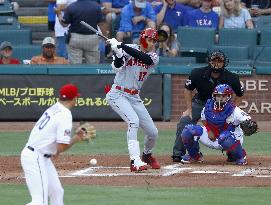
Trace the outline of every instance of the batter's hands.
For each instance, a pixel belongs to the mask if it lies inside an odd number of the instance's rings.
[[[120,58],[124,55],[123,54],[122,48],[119,48],[117,47],[121,45],[121,42],[119,42],[114,38],[110,38],[112,39],[107,39],[109,40],[105,41],[111,45],[111,48],[118,58]]]

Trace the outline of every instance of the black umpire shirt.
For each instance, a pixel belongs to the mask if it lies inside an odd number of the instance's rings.
[[[197,94],[196,94],[195,98],[200,100],[206,103],[207,99],[213,98],[212,97],[212,93],[215,87],[220,84],[228,84],[234,90],[235,94],[239,97],[243,96],[244,92],[239,79],[239,76],[225,69],[224,70],[220,75],[218,78],[212,78],[211,76],[211,72],[208,66],[207,67],[199,68],[192,70],[188,80],[186,81],[185,88],[192,91],[195,89],[197,90]]]

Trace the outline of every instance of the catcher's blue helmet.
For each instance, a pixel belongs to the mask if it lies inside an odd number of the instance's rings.
[[[212,96],[215,103],[214,104],[214,110],[219,111],[223,110],[224,106],[231,100],[233,94],[233,90],[232,89],[229,85],[225,84],[220,84],[216,86],[213,91]]]

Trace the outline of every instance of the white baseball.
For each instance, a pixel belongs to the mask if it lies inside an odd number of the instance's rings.
[[[90,164],[92,165],[96,165],[97,164],[97,160],[94,158],[90,160]]]

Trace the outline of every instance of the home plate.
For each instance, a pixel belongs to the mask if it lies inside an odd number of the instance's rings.
[[[99,177],[104,177],[125,176],[135,176],[133,175],[140,176],[169,176],[187,171],[187,170],[191,170],[193,168],[182,167],[182,165],[176,164],[172,165],[170,165],[161,167],[161,169],[149,169],[144,171],[138,172],[132,172],[130,171],[130,167],[104,167],[106,166],[91,167],[71,173],[70,176],[79,176],[84,177],[88,176]]]

